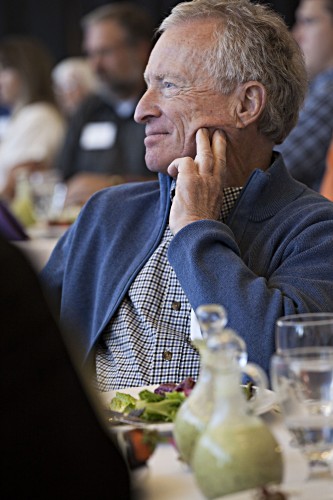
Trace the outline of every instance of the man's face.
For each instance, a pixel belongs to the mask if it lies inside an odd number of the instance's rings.
[[[304,54],[307,69],[309,77],[313,78],[319,73],[333,66],[333,16],[325,7],[326,0],[303,0],[296,11],[296,22],[293,28],[293,34],[297,42],[300,46]]]
[[[89,26],[84,33],[84,41],[83,46],[93,69],[100,81],[106,88],[120,97],[130,97],[134,88],[136,92],[142,81],[142,75],[144,64],[138,52],[137,46],[129,44],[126,38],[126,32],[117,22],[110,20],[105,20]]]
[[[175,158],[189,156],[193,158],[196,154],[195,135],[199,128],[206,127],[212,131],[218,127],[226,131],[234,126],[235,121],[233,117],[233,96],[224,96],[214,89],[214,82],[204,69],[202,64],[203,52],[212,42],[212,32],[216,23],[212,20],[201,20],[183,24],[166,30],[157,42],[151,54],[145,73],[147,88],[146,92],[138,104],[135,114],[135,121],[146,124],[146,135],[145,142],[147,167],[154,172],[166,172],[168,166]]]

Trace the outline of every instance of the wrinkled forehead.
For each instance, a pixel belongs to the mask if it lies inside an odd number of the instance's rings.
[[[166,67],[173,68],[177,68],[177,71],[181,70],[185,73],[191,73],[200,77],[204,72],[203,61],[207,56],[208,50],[212,47],[214,34],[217,26],[216,22],[212,19],[200,19],[181,23],[166,29],[161,35],[159,39],[156,43],[151,53],[145,73],[148,78],[151,73],[163,73]]]

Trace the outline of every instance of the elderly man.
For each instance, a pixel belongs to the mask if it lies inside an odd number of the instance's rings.
[[[333,0],[301,0],[296,11],[296,22],[293,28],[293,34],[303,52],[308,76],[310,83],[308,92],[297,124],[282,144],[276,148],[283,156],[286,165],[291,174],[298,180],[319,192],[325,169],[326,158],[333,130]]]
[[[295,124],[306,88],[306,74],[299,48],[280,17],[262,5],[254,5],[248,0],[195,0],[178,4],[160,26],[161,35],[152,51],[145,73],[147,88],[136,109],[135,119],[146,126],[146,162],[150,171],[159,173],[159,182],[136,183],[113,187],[95,195],[83,209],[77,221],[58,243],[41,276],[62,320],[72,326],[71,342],[80,347],[82,362],[94,361],[99,389],[105,390],[180,380],[189,375],[197,377],[200,357],[191,342],[191,312],[201,304],[216,303],[226,307],[229,326],[237,331],[246,341],[250,359],[267,369],[274,346],[274,329],[277,318],[288,313],[333,310],[333,255],[332,251],[333,205],[318,194],[291,178],[278,154],[272,153],[274,144],[282,141]]]
[[[117,3],[100,6],[88,14],[82,19],[83,37],[83,46],[89,62],[99,84],[96,94],[86,99],[72,118],[64,144],[59,154],[55,165],[68,185],[67,204],[82,204],[97,190],[107,186],[130,180],[153,178],[146,168],[144,160],[144,127],[134,121],[133,116],[136,105],[144,91],[143,73],[151,50],[154,27],[148,12],[131,2]]]

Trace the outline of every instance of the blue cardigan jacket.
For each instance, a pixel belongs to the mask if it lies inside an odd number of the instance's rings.
[[[239,333],[246,341],[250,360],[268,369],[270,357],[274,350],[274,331],[277,318],[286,314],[310,311],[333,311],[333,204],[290,177],[280,156],[267,171],[255,170],[244,188],[226,224],[211,220],[204,220],[191,223],[176,234],[169,247],[168,257],[193,309],[204,303],[220,303],[226,308],[229,320],[228,325]],[[69,339],[79,349],[82,363],[87,359],[103,330],[122,300],[134,278],[158,245],[168,220],[170,205],[170,177],[161,174],[158,182],[133,183],[105,189],[94,195],[82,210],[76,222],[59,241],[41,275],[42,281],[56,306],[60,318],[67,328]]]

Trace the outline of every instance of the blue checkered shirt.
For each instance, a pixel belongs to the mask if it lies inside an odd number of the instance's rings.
[[[102,391],[170,382],[179,382],[189,375],[197,379],[199,369],[199,354],[192,344],[190,337],[190,319],[191,307],[167,258],[167,250],[173,236],[168,225],[159,246],[135,278],[115,315],[106,326],[96,351],[96,380],[98,389]],[[242,188],[226,188],[224,192],[224,201],[220,220],[224,223]]]
[[[319,191],[321,182],[325,171],[326,157],[333,131],[333,68],[319,75],[311,82],[308,93],[297,124],[282,144],[275,147],[275,150],[281,152],[286,165],[292,176],[315,190]]]

